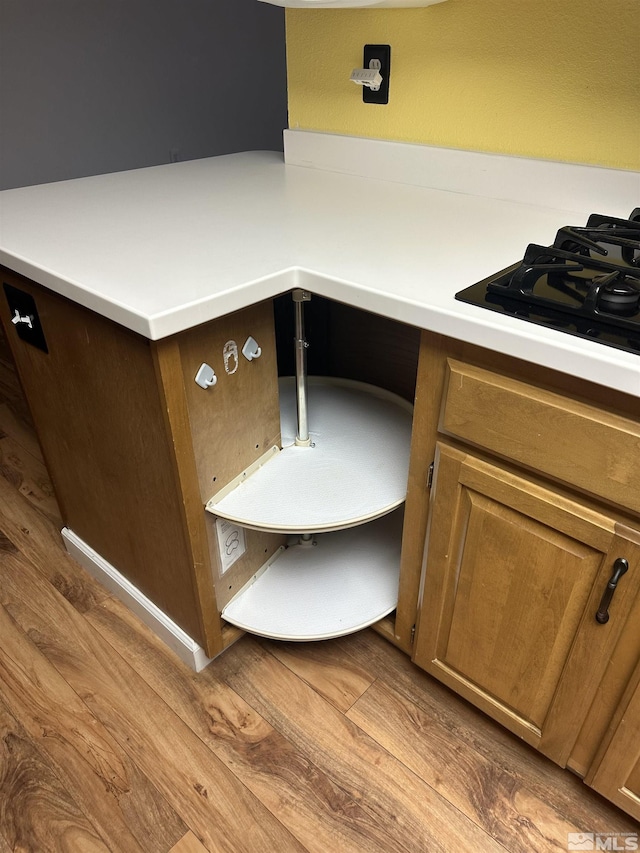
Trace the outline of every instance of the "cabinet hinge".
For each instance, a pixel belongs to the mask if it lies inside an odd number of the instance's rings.
[[[414,644],[416,628],[415,624],[414,624],[411,629],[410,638],[410,644],[412,645]]]
[[[434,462],[432,462],[429,467],[428,471],[427,482],[427,488],[429,489],[432,487],[434,470]]]

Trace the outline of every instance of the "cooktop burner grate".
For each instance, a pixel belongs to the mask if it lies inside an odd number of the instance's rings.
[[[456,299],[571,334],[593,340],[628,351],[640,352],[640,209],[635,209],[627,221],[592,213],[585,227],[564,226],[558,232],[552,247],[529,244],[521,262],[456,294]]]

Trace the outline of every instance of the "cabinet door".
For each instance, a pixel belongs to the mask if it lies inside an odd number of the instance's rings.
[[[640,676],[638,682],[625,709],[618,722],[612,739],[607,748],[605,753],[594,774],[588,777],[586,781],[599,792],[634,817],[640,820]]]
[[[640,576],[640,547],[625,537],[614,521],[546,488],[445,445],[438,445],[419,620],[414,661],[563,766],[566,762],[621,630]],[[631,566],[612,599],[609,622],[600,625],[594,617],[617,557],[625,557]]]

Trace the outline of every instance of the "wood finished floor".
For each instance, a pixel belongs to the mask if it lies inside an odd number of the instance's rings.
[[[139,851],[146,853],[295,853],[478,851],[566,851],[568,831],[635,832],[633,821],[412,665],[406,657],[370,630],[331,642],[297,645],[244,638],[198,675],[186,668],[139,621],[66,555],[58,533],[61,523],[53,494],[15,377],[0,350],[0,852]]]

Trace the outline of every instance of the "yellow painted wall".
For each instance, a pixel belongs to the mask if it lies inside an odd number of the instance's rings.
[[[451,0],[423,9],[353,10],[286,10],[290,127],[608,166],[640,170],[640,0]],[[361,89],[349,81],[351,69],[362,66],[362,47],[366,43],[390,43],[392,54],[390,102],[387,106],[362,104]]]

